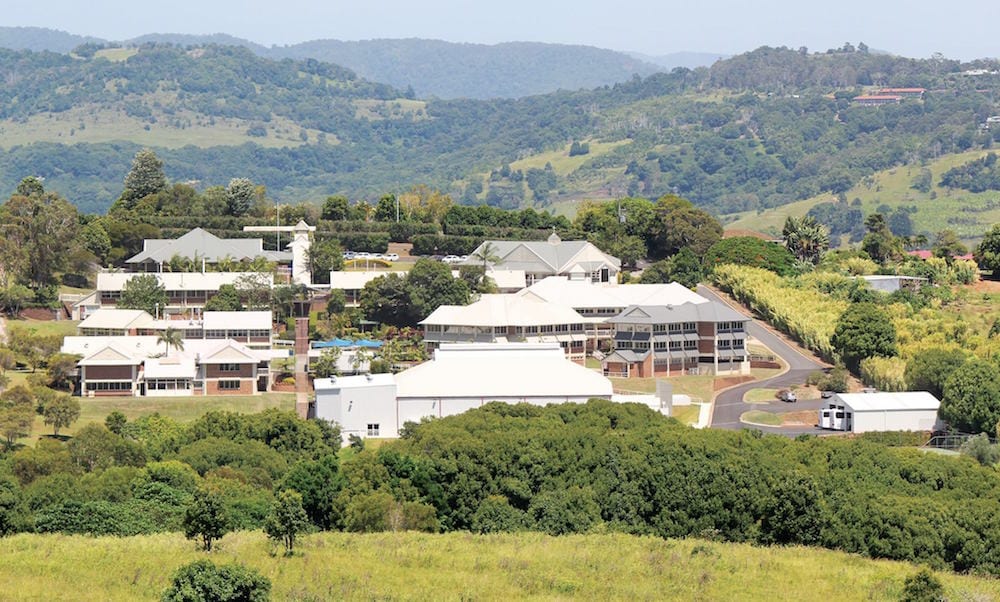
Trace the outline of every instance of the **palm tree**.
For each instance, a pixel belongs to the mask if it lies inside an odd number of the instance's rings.
[[[806,261],[816,264],[823,252],[829,248],[829,235],[825,227],[821,225],[811,215],[800,218],[789,216],[786,220],[782,233],[787,249],[801,261]]]
[[[470,256],[474,259],[482,261],[483,271],[481,278],[480,284],[485,282],[487,271],[489,266],[499,262],[503,259],[496,254],[497,248],[493,242],[486,241]]]
[[[168,355],[171,347],[183,352],[184,347],[183,340],[184,334],[181,330],[169,327],[157,334],[158,343],[164,343],[166,347],[166,354]]]

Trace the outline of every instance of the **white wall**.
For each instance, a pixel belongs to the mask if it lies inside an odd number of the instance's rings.
[[[934,429],[938,413],[934,410],[898,410],[896,411],[875,411],[853,412],[853,433],[892,431],[929,431]]]
[[[365,385],[357,387],[342,387],[334,389],[316,390],[316,417],[335,422],[341,426],[342,438],[345,443],[350,435],[367,436],[367,424],[379,424],[379,437],[398,437],[395,394],[395,383],[384,385]]]
[[[365,383],[355,386],[347,384],[334,388],[316,390],[315,417],[335,422],[341,427],[342,439],[345,445],[350,435],[366,437],[368,424],[379,424],[379,438],[395,438],[399,436],[399,429],[407,422],[418,422],[426,416],[441,417],[456,415],[494,401],[513,404],[524,403],[541,406],[553,403],[585,403],[590,397],[478,398],[435,398],[417,397],[396,399],[396,384],[375,384]]]

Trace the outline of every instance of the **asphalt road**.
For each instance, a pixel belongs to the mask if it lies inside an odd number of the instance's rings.
[[[740,422],[740,416],[749,410],[779,411],[794,411],[808,409],[818,409],[822,404],[822,400],[806,400],[794,403],[776,401],[770,404],[747,404],[742,401],[744,393],[755,388],[784,388],[794,385],[803,385],[809,373],[827,367],[796,349],[774,334],[770,328],[752,317],[748,311],[741,306],[730,303],[705,286],[699,285],[697,293],[709,299],[728,305],[735,310],[751,319],[747,328],[749,335],[767,347],[776,355],[781,357],[789,366],[789,371],[769,379],[742,384],[719,393],[716,397],[710,426],[714,428],[733,429],[752,428],[771,433],[790,435],[827,432],[814,427],[789,427],[785,428],[749,426]]]

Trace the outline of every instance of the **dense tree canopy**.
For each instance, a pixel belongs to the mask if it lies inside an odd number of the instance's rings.
[[[754,237],[733,237],[720,240],[707,249],[703,256],[703,263],[708,270],[715,266],[725,264],[733,264],[764,268],[780,275],[788,275],[795,272],[795,259],[789,251],[781,245]]]
[[[855,303],[850,305],[837,322],[831,343],[847,367],[856,373],[862,360],[872,357],[890,357],[897,354],[895,326],[883,309],[873,303]]]
[[[954,370],[945,382],[944,391],[940,412],[941,418],[962,432],[995,434],[1000,420],[1000,370],[991,362],[975,359],[970,360]]]

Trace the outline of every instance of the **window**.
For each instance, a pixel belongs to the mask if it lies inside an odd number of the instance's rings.
[[[554,329],[554,325],[542,325],[540,328],[540,332],[543,333],[552,333]]]
[[[694,322],[687,322],[683,323],[683,331],[687,333],[690,332],[696,332],[696,323]]]
[[[717,342],[718,349],[729,349],[731,345],[731,341],[729,340],[721,340]]]
[[[669,344],[669,349],[672,351],[676,351],[681,349],[681,342],[679,341],[670,341]]]
[[[667,342],[665,341],[655,341],[654,344],[654,350],[666,350],[667,348]]]
[[[734,339],[732,342],[732,348],[735,349],[743,349],[744,347],[744,339]]]
[[[231,391],[240,389],[241,382],[238,380],[218,380],[218,389],[221,391]]]
[[[653,327],[653,332],[656,333],[661,333],[666,331],[666,325],[664,324],[654,324]]]
[[[87,382],[87,391],[128,391],[132,390],[132,382]]]
[[[498,336],[502,336],[506,335],[507,331],[507,327],[505,326],[495,326],[493,329],[493,334]]]
[[[692,341],[694,340],[690,341],[684,341],[683,344],[683,348],[686,350],[696,350],[698,346],[698,341]]]
[[[240,372],[240,364],[234,363],[224,363],[219,365],[220,372]]]
[[[526,328],[526,333],[529,334],[537,334],[538,332],[538,326],[529,326],[527,327]]]
[[[427,332],[430,332],[439,333],[443,330],[441,325],[434,324],[430,324],[425,326]]]
[[[681,332],[681,324],[677,323],[673,323],[668,325],[668,332],[672,334]]]
[[[374,424],[367,424],[366,436],[371,437],[379,437],[380,424],[376,423]]]

